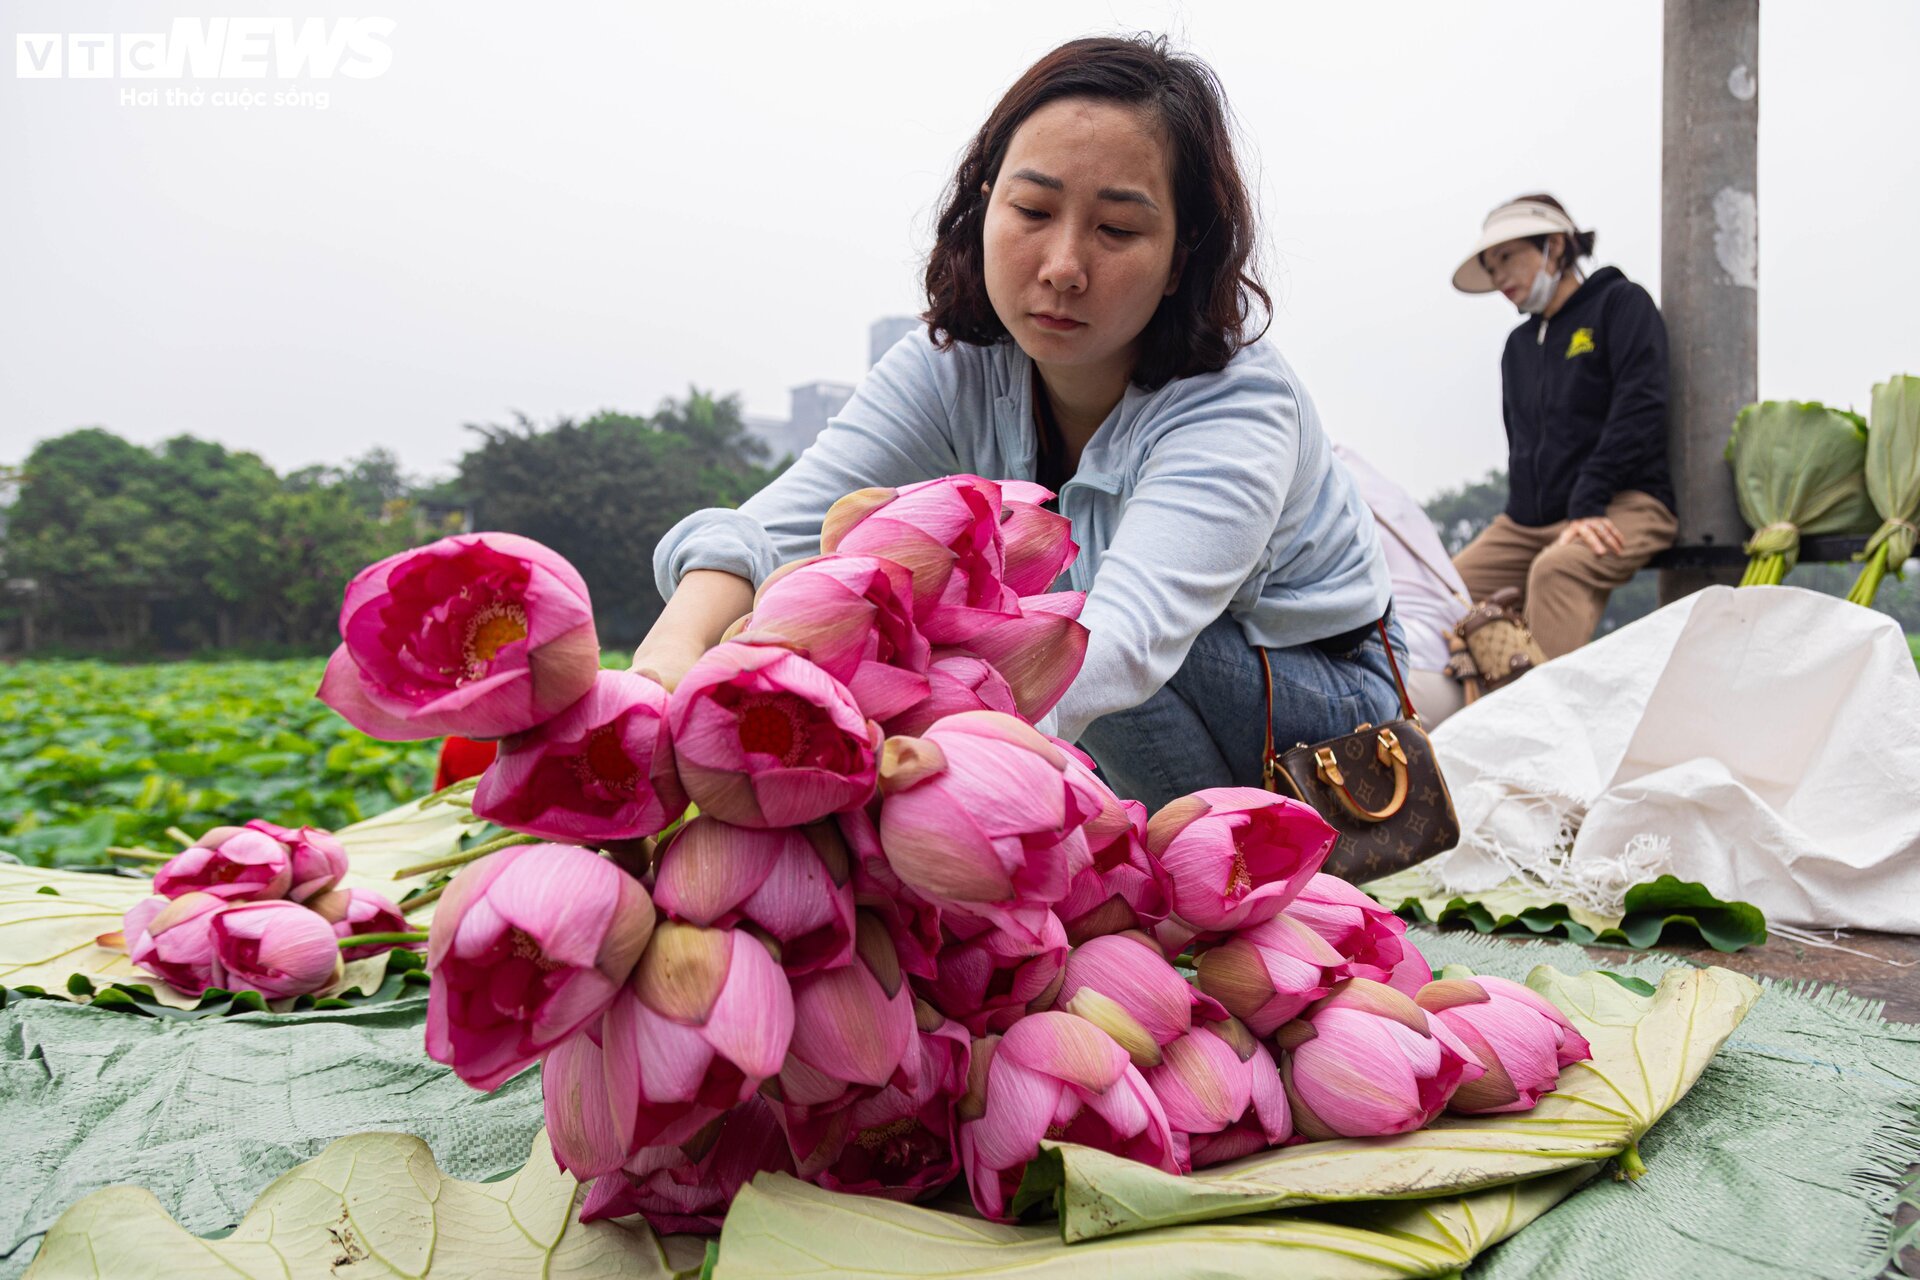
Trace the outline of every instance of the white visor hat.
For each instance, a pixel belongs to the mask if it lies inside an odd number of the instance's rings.
[[[1472,294],[1493,292],[1495,285],[1481,261],[1481,255],[1494,246],[1510,241],[1540,235],[1560,233],[1572,238],[1580,234],[1571,219],[1557,208],[1537,201],[1516,200],[1493,210],[1486,218],[1477,244],[1453,274],[1452,283],[1457,290]]]

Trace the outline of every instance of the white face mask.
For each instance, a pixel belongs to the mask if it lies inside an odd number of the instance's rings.
[[[1528,293],[1518,305],[1522,312],[1532,315],[1541,315],[1550,303],[1564,273],[1557,271],[1549,272],[1547,258],[1543,249],[1542,265],[1537,271]]]

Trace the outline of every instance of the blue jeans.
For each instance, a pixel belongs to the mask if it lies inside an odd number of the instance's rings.
[[[1139,706],[1101,717],[1086,728],[1077,745],[1094,757],[1107,781],[1119,795],[1141,800],[1151,812],[1175,798],[1205,788],[1233,785],[1261,787],[1266,687],[1259,655],[1230,616],[1224,615],[1201,632],[1182,666],[1167,684]],[[1266,650],[1273,674],[1273,734],[1278,751],[1350,733],[1363,722],[1377,724],[1401,717],[1400,703],[1384,646],[1376,629],[1351,649],[1331,654],[1312,644]],[[1406,669],[1405,641],[1396,620],[1388,619],[1397,661]]]

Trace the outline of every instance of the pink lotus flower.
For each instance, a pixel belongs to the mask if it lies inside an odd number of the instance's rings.
[[[946,912],[966,913],[1033,939],[1040,911],[1064,897],[1072,875],[1091,862],[1082,826],[1102,810],[1099,794],[1067,769],[1067,757],[1028,724],[992,711],[947,716],[919,738],[897,737],[886,740],[881,768],[880,838],[892,868],[902,881]]]
[[[336,938],[342,940],[365,934],[403,933],[415,930],[397,906],[383,895],[364,887],[332,889],[308,899],[304,905],[329,922]],[[391,949],[391,944],[347,948],[342,953],[342,959],[350,961],[366,958]],[[423,949],[426,943],[404,944],[411,949]]]
[[[714,647],[688,671],[669,700],[669,718],[683,786],[701,812],[737,826],[774,827],[804,824],[864,804],[872,796],[881,732],[861,711],[846,687],[808,660],[783,648],[728,642]]]
[[[214,917],[229,904],[227,900],[206,892],[188,892],[172,899],[156,896],[145,899],[128,910],[123,919],[123,936],[131,962],[187,995],[198,996],[213,984],[214,950],[210,929]]]
[[[902,969],[912,976],[931,979],[937,974],[936,958],[944,942],[939,909],[901,882],[887,861],[877,831],[866,810],[855,810],[837,815],[835,820],[846,840],[853,858],[852,883],[856,905],[882,922],[892,940]]]
[[[839,831],[831,822],[772,829],[734,827],[702,814],[680,829],[658,855],[653,891],[655,908],[670,918],[707,927],[726,928],[749,922],[775,941],[783,968],[792,976],[847,964],[853,956],[854,909],[849,852]]]
[[[627,980],[654,928],[654,909],[643,887],[611,862],[585,849],[556,844],[510,846],[464,867],[448,885],[436,909],[430,932],[428,967],[431,977],[426,1034],[427,1053],[477,1089],[492,1090],[600,1016]]]
[[[1059,991],[1069,950],[1065,932],[1051,912],[1044,914],[1034,936],[973,922],[962,922],[978,932],[964,940],[952,942],[939,953],[937,978],[922,984],[922,993],[935,1007],[964,1025],[975,1035],[1004,1030],[1034,1010],[1051,1007]]]
[[[347,586],[339,627],[343,642],[330,659],[317,696],[361,730],[377,738],[399,742],[453,735],[485,739],[523,732],[553,717],[589,690],[599,666],[599,648],[586,583],[565,559],[536,541],[510,534],[489,532],[450,537],[379,561],[358,573]]]
[[[1090,865],[1075,874],[1066,895],[1056,909],[1071,942],[1077,946],[1092,937],[1135,929],[1150,930],[1165,919],[1170,909],[1171,886],[1161,865],[1146,849],[1147,811],[1139,801],[1118,799],[1073,753],[1067,753],[1068,772],[1079,776],[1101,797],[1102,811],[1083,828],[1090,849]]]
[[[548,1056],[541,1072],[546,1118],[557,1161],[581,1180],[613,1172],[642,1148],[689,1143],[707,1124],[746,1100],[781,1067],[795,1029],[794,1008],[788,980],[763,944],[744,931],[709,929],[663,920],[656,926],[645,953],[599,1023],[563,1041]]]
[[[1239,1021],[1229,1019],[1197,1026],[1163,1048],[1164,1060],[1143,1074],[1166,1113],[1178,1146],[1186,1147],[1186,1168],[1199,1168],[1258,1152],[1285,1142],[1292,1132],[1290,1112],[1280,1073],[1266,1047]]]
[[[687,807],[667,723],[668,694],[657,682],[632,672],[601,670],[586,694],[549,721],[501,741],[496,758],[480,778],[472,803],[475,815],[512,829],[558,841],[590,844],[652,836],[680,817]]]
[[[305,902],[315,895],[332,889],[348,871],[348,855],[344,846],[335,835],[322,829],[306,826],[295,828],[282,827],[261,819],[254,819],[245,824],[246,828],[263,833],[278,841],[287,849],[290,868],[290,882],[285,895],[290,901]]]
[[[1203,933],[1238,929],[1274,916],[1295,897],[1321,867],[1338,834],[1307,805],[1251,787],[1209,788],[1168,803],[1148,820],[1148,850],[1159,859],[1173,885],[1173,910],[1184,922]]]
[[[916,1002],[918,1029],[917,1071],[908,1085],[893,1085],[827,1115],[822,1123],[826,1132],[817,1139],[797,1134],[812,1153],[798,1173],[828,1189],[904,1201],[924,1199],[944,1189],[959,1173],[956,1106],[966,1090],[971,1041],[961,1025],[946,1019],[924,1002]]]
[[[1201,952],[1196,963],[1199,986],[1260,1037],[1268,1036],[1353,974],[1350,963],[1321,936],[1294,917],[1291,906],[1273,918],[1240,931],[1224,943]]]
[[[623,1168],[595,1179],[582,1202],[580,1222],[642,1214],[657,1233],[717,1234],[735,1194],[756,1174],[764,1171],[793,1172],[793,1164],[783,1136],[769,1105],[755,1096],[716,1119],[683,1145],[642,1147]]]
[[[1481,1077],[1485,1068],[1451,1030],[1431,1019],[1409,998],[1390,987],[1365,979],[1350,979],[1279,1032],[1278,1043],[1283,1052],[1282,1071],[1296,1132],[1308,1140],[1389,1135],[1421,1128],[1438,1116],[1459,1085]]]
[[[1195,1020],[1211,1022],[1226,1018],[1226,1011],[1211,996],[1196,990],[1166,959],[1145,934],[1129,933],[1098,936],[1073,949],[1066,961],[1064,979],[1054,1006],[1095,1023],[1126,1050],[1134,1064],[1144,1071],[1162,1063],[1162,1048],[1186,1035]]]
[[[310,994],[330,986],[340,977],[343,962],[332,924],[307,907],[280,899],[234,904],[212,916],[208,933],[214,949],[213,984],[233,991],[252,990],[269,999]]]
[[[272,834],[250,827],[221,826],[208,830],[190,847],[165,862],[154,876],[154,889],[159,894],[172,899],[190,893],[207,893],[227,901],[283,898],[293,881],[292,863],[288,847]]]
[[[1347,881],[1323,872],[1314,876],[1287,907],[1287,914],[1325,940],[1349,962],[1350,976],[1385,982],[1412,945],[1407,939],[1407,923]]]
[[[1019,1020],[1003,1036],[976,1041],[970,1069],[970,1089],[959,1110],[961,1156],[976,1209],[990,1220],[1009,1221],[1008,1201],[1044,1137],[1087,1145],[1177,1173],[1176,1142],[1162,1106],[1122,1048],[1096,1026],[1069,1013],[1047,1010]]]
[[[952,650],[984,660],[1005,679],[1021,717],[1032,722],[1041,718],[1060,701],[1083,665],[1089,634],[1077,620],[1085,599],[1083,592],[1064,592],[1021,599],[1016,615],[987,622]]]
[[[1019,616],[1019,596],[1004,583],[1004,544],[998,531],[1003,509],[999,485],[977,476],[958,474],[897,489],[864,489],[843,497],[830,508],[821,531],[822,552],[873,555],[901,564],[911,572],[916,622],[928,640],[939,645],[964,640],[992,621]]]
[[[927,672],[929,691],[926,697],[885,721],[884,730],[890,736],[919,736],[944,717],[968,711],[990,710],[1018,716],[1019,710],[1014,693],[1004,676],[989,663],[957,649],[946,648],[937,652]]]
[[[794,1028],[786,1060],[765,1091],[779,1105],[788,1135],[826,1109],[844,1106],[891,1086],[908,1088],[918,1072],[914,1001],[885,928],[876,918],[863,913],[859,916],[857,953],[852,962],[792,979]],[[795,1158],[806,1159],[809,1151],[796,1143]]]
[[[1435,978],[1433,972],[1423,955],[1409,939],[1402,939],[1402,957],[1385,978],[1385,984],[1411,998]]]
[[[1487,1070],[1483,1076],[1461,1085],[1450,1100],[1451,1111],[1474,1114],[1531,1110],[1541,1096],[1557,1087],[1559,1069],[1591,1057],[1591,1047],[1554,1005],[1523,985],[1493,976],[1434,981],[1421,990],[1415,1001],[1433,1020],[1455,1033]]]
[[[1071,522],[1065,517],[1045,510],[1041,504],[1054,498],[1053,492],[1030,482],[1001,480],[1002,506],[1000,533],[1004,549],[1003,581],[1008,588],[1024,598],[1046,592],[1075,559],[1079,548],[1071,538]]]
[[[762,585],[738,639],[759,644],[774,641],[792,646],[847,687],[866,716],[881,721],[928,697],[929,644],[913,622],[912,576],[904,566],[869,555],[828,555],[783,566]]]

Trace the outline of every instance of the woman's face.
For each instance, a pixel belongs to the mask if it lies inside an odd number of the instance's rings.
[[[1496,289],[1517,307],[1530,291],[1537,273],[1548,261],[1547,253],[1559,253],[1562,238],[1556,234],[1548,237],[1544,252],[1525,239],[1510,240],[1497,245],[1483,253],[1484,263]]]
[[[1168,148],[1159,131],[1141,111],[1106,102],[1078,98],[1057,100],[1032,113],[1016,130],[989,196],[983,232],[985,280],[989,298],[1001,322],[1035,363],[1055,366],[1117,364],[1130,372],[1137,339],[1162,299],[1176,290],[1175,217]],[[1048,324],[1048,316],[1075,323]]]

